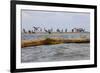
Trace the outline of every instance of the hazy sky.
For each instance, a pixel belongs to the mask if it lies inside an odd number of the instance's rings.
[[[34,29],[32,27],[34,26],[48,29],[53,28],[53,30],[56,30],[57,28],[62,29],[66,29],[67,27],[68,31],[71,31],[72,28],[85,28],[86,31],[90,31],[90,14],[88,13],[83,13],[69,12],[59,12],[45,11],[41,11],[27,10],[22,10],[21,14],[22,16],[22,24],[21,22],[22,26],[22,30],[24,28],[27,30],[31,29],[30,30]]]

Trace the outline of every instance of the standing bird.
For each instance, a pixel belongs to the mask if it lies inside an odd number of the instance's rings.
[[[58,29],[55,31],[60,32],[60,30]]]
[[[65,32],[67,32],[67,28],[66,27]]]
[[[48,30],[44,28],[44,31],[50,34],[51,34],[52,30],[53,29],[48,29]]]
[[[27,30],[23,29],[23,33],[26,33],[26,31]]]
[[[63,29],[60,31],[63,32]]]
[[[41,27],[37,27],[33,26],[34,30],[34,32],[39,31],[37,30]]]

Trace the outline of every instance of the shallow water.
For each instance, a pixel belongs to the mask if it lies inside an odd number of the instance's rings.
[[[90,58],[90,46],[89,42],[88,44],[86,43],[82,44],[84,43],[81,44],[77,43],[65,43],[67,44],[62,44],[50,45],[34,46],[30,47],[26,47],[21,49],[21,62],[41,62],[56,61],[63,61],[78,60],[89,60]],[[41,34],[41,35],[32,34],[28,35],[30,34],[24,34],[26,35],[22,35],[22,39],[29,39],[27,40],[35,39],[40,37],[44,37],[46,35]],[[57,35],[57,37],[60,37],[69,38],[73,36],[73,38],[74,38],[78,37],[77,38],[81,35],[83,34],[76,34],[78,35],[72,34],[68,35],[67,33],[66,35],[64,34],[62,35]],[[53,37],[56,35],[51,35],[48,37]],[[89,34],[88,35],[89,37]]]
[[[90,33],[70,33],[64,34],[66,33],[63,33],[59,34],[22,34],[22,40],[29,40],[41,38],[53,37],[64,38],[78,38],[82,36],[86,36],[88,39],[90,37]]]

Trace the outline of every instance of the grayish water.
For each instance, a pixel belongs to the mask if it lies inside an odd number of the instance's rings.
[[[85,43],[83,44],[75,43],[68,43],[64,44],[50,45],[35,46],[22,48],[21,51],[21,62],[41,62],[56,61],[63,61],[78,60],[89,60],[90,58],[90,44],[88,43],[89,44]],[[22,40],[23,38],[25,39],[29,39],[27,40],[32,39],[39,38],[40,36],[41,35],[34,35],[24,34],[26,35],[22,35]],[[74,36],[72,37],[75,38],[80,36],[80,34],[79,34],[75,36],[75,33],[74,35],[72,34],[69,35],[73,35],[71,36],[70,37]],[[64,34],[65,35],[59,35],[61,37],[63,37],[68,38],[69,36],[68,34],[68,36]],[[44,37],[44,35],[43,35],[40,37]],[[57,36],[58,38],[58,34]],[[50,35],[49,37],[51,37]]]
[[[78,38],[82,36],[86,36],[88,39],[90,37],[90,33],[70,33],[64,34],[66,33],[63,33],[59,34],[22,34],[22,40],[31,40],[39,38],[54,37],[65,38]]]

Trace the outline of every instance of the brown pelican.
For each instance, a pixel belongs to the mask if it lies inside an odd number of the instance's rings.
[[[28,33],[32,33],[31,30],[28,30]]]
[[[58,29],[55,31],[60,32],[60,30]]]
[[[51,34],[51,33],[53,29],[48,29],[48,30],[44,28],[44,31],[50,34]]]
[[[40,27],[37,27],[33,26],[34,30],[34,32],[39,30]]]
[[[63,29],[60,31],[63,32]]]
[[[26,31],[27,30],[23,29],[23,32],[26,33]]]
[[[65,29],[65,32],[67,32],[67,29]]]
[[[72,32],[85,32],[85,29],[81,28],[74,28],[73,27]]]

